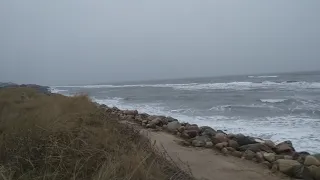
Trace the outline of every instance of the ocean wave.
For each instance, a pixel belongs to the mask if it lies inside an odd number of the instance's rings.
[[[279,76],[275,75],[271,75],[273,76],[248,76],[248,78],[276,78]]]
[[[279,103],[287,101],[289,99],[260,99],[261,102],[266,103]]]
[[[63,92],[67,92],[68,90],[59,89],[53,88],[52,87],[48,90],[52,93],[54,93],[58,94]]]
[[[240,82],[218,83],[206,83],[202,84],[200,83],[178,84],[147,84],[125,85],[96,85],[74,86],[54,86],[55,89],[60,88],[89,88],[93,89],[98,88],[131,88],[138,87],[143,88],[147,87],[162,88],[172,88],[176,90],[241,90],[264,89],[287,89],[291,90],[304,89],[320,89],[320,82],[278,82],[265,81],[260,83],[252,82]]]
[[[166,107],[165,104],[158,103],[138,104],[131,104],[126,102],[121,98],[117,98],[97,99],[93,98],[93,100],[101,104],[105,104],[109,106],[116,106],[122,109],[136,109],[140,112],[156,115],[161,115],[170,116],[178,119],[183,122],[194,123],[200,126],[210,126],[216,129],[220,129],[230,133],[242,133],[251,136],[270,139],[276,142],[280,142],[286,140],[291,140],[297,150],[306,150],[310,152],[315,152],[320,151],[319,146],[320,143],[318,137],[320,135],[317,129],[320,128],[320,120],[307,117],[289,115],[268,117],[258,117],[251,119],[243,119],[242,117],[234,116],[212,115],[206,116],[190,115],[184,114],[191,109],[179,109],[171,110]],[[227,104],[225,108],[230,107]],[[308,138],[308,142],[304,140]]]
[[[304,89],[319,89],[320,87],[320,83],[318,82],[295,82],[291,83],[283,82],[277,82],[265,81],[260,83],[250,82],[238,82],[220,83],[216,83],[198,84],[186,86],[177,86],[173,87],[174,89],[185,90],[201,90],[205,89],[220,90],[242,90],[263,89],[287,89],[291,90]]]
[[[142,84],[124,85],[92,85],[74,86],[53,86],[53,88],[86,88],[93,89],[98,88],[96,89],[103,88],[122,88],[139,87],[154,87],[158,88],[159,87],[170,87],[174,88],[175,87],[179,87],[188,86],[197,85],[197,83],[191,83],[187,84]]]

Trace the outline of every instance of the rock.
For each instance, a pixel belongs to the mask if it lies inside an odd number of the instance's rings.
[[[168,124],[168,121],[166,117],[164,116],[158,116],[158,118],[163,125]]]
[[[234,148],[235,149],[239,148],[239,143],[238,145],[237,141],[233,140],[228,140],[228,146]]]
[[[217,130],[217,133],[221,133],[227,135],[223,130]]]
[[[228,142],[228,138],[227,138],[226,134],[221,133],[217,133],[214,137],[213,139],[213,143],[216,144],[224,142]]]
[[[312,156],[316,157],[320,162],[320,154],[315,154]],[[310,154],[309,153],[309,155],[310,155]]]
[[[196,125],[188,125],[184,128],[187,130],[190,130],[197,131],[198,134],[200,132],[200,128]]]
[[[205,147],[208,148],[212,148],[213,147],[213,143],[209,141],[207,142],[206,143]]]
[[[243,154],[242,152],[238,151],[235,151],[231,152],[231,155],[235,157],[241,158]]]
[[[271,168],[271,172],[276,173],[278,170],[279,169],[278,164],[274,163],[273,163]]]
[[[198,131],[196,130],[186,130],[183,132],[189,136],[189,138],[193,138],[197,136],[198,135]]]
[[[233,152],[237,150],[231,147],[226,147],[226,148],[229,152]]]
[[[249,144],[253,144],[257,143],[254,139],[254,138],[247,136],[242,135],[244,134],[237,134],[233,139],[237,141],[240,147],[241,146],[247,145]]]
[[[156,127],[156,125],[152,124],[148,124],[147,123],[146,128],[150,128],[155,129]]]
[[[181,135],[182,138],[186,139],[190,139],[190,137],[186,132],[182,132]]]
[[[206,145],[206,142],[197,140],[193,140],[192,143],[193,146],[198,147],[202,147]]]
[[[276,149],[275,149],[277,154],[292,155],[294,155],[292,154],[296,151],[295,150],[292,145],[292,142],[290,141],[285,141],[281,143],[280,142],[277,146],[276,144]]]
[[[200,129],[200,133],[203,134],[207,129],[207,133],[211,132],[211,134],[207,134],[212,136],[216,134],[216,131],[212,128],[208,126],[201,126]]]
[[[123,114],[127,115],[131,115],[135,116],[139,113],[138,112],[137,110],[125,110],[124,112],[123,110]]]
[[[142,123],[147,124],[148,122],[148,120],[143,120]]]
[[[173,132],[174,132],[179,128],[180,128],[181,125],[180,124],[178,121],[173,121],[169,123],[168,123],[167,127],[168,131]]]
[[[300,166],[301,164],[298,162],[294,160],[287,160],[283,159],[279,159],[274,163],[278,165],[278,167],[279,171],[288,175],[290,175],[293,173],[291,172],[294,167],[296,166]]]
[[[102,104],[98,106],[100,107],[98,108],[107,109],[108,107],[108,106],[104,104]]]
[[[257,162],[260,162],[258,163],[264,162],[264,157],[262,152],[257,152],[256,155]]]
[[[275,160],[276,162],[275,154],[273,153],[263,153],[264,160],[265,158],[268,162],[273,163]]]
[[[167,129],[169,127],[166,125],[161,126],[164,128],[162,129]]]
[[[285,155],[284,154],[283,159],[292,160],[293,160],[293,157],[289,155]]]
[[[227,155],[228,154],[228,150],[226,148],[222,148],[221,151],[223,155]]]
[[[140,115],[139,113],[140,118],[145,119],[147,119],[150,115],[146,113],[141,113]]]
[[[275,147],[275,143],[273,141],[269,140],[265,140],[264,143],[266,145],[272,149],[276,148]]]
[[[216,131],[213,129],[209,127],[208,128],[203,130],[203,128],[202,130],[201,127],[202,128],[204,127],[202,127],[201,126],[200,130],[201,134],[204,136],[212,137],[216,135]]]
[[[185,129],[185,126],[180,126],[178,129],[178,131],[182,133]]]
[[[272,164],[271,163],[267,161],[263,161],[262,164],[264,166],[269,169],[272,168]]]
[[[228,143],[227,145],[227,142],[221,142],[223,143],[219,143],[215,145],[216,148],[220,150],[226,147],[227,147]]]
[[[304,165],[307,166],[315,165],[316,166],[320,166],[320,162],[316,157],[309,155],[305,157]]]
[[[162,126],[162,123],[160,118],[156,118],[152,120],[148,123],[153,127],[154,125],[154,127],[157,126]]]
[[[228,136],[227,137],[228,139],[232,139],[236,137],[236,135],[231,133],[226,135]]]
[[[168,123],[176,121],[179,121],[177,119],[170,117],[166,117],[166,119]]]
[[[254,152],[258,152],[262,151],[271,153],[273,152],[271,148],[264,144],[260,143],[256,143],[254,144],[250,144],[239,147],[239,150],[242,151],[250,150]]]
[[[250,150],[246,150],[243,155],[244,158],[248,160],[253,160],[251,159],[255,158],[256,154],[252,151]]]
[[[288,175],[291,177],[299,179],[310,180],[314,180],[310,171],[307,167],[301,164],[299,165],[297,165],[292,168],[287,174]]]
[[[320,180],[320,167],[318,167],[314,165],[310,166],[309,165],[308,169],[310,172],[310,173],[314,180]]]

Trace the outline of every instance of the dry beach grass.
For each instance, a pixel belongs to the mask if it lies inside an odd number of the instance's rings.
[[[67,97],[55,94],[49,95],[41,94],[30,88],[2,88],[0,94],[0,179],[5,180],[17,179],[24,180],[28,179],[51,180],[69,179],[79,180],[84,179],[103,180],[149,180],[182,179],[186,180],[192,178],[171,161],[164,157],[149,140],[143,137],[135,130],[124,124],[119,123],[116,117],[106,113],[89,100],[87,96],[81,95],[73,97]]]

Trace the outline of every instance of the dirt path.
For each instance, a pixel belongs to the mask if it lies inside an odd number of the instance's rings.
[[[287,179],[287,178],[272,174],[268,169],[259,164],[249,161],[230,156],[224,156],[215,150],[209,149],[189,147],[184,147],[176,143],[182,140],[172,135],[165,132],[157,132],[139,128],[141,133],[146,136],[150,138],[152,142],[156,141],[157,147],[161,150],[165,149],[169,156],[179,165],[188,164],[193,175],[195,177],[198,179],[217,180],[274,180]]]

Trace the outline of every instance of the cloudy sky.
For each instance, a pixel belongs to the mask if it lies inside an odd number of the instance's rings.
[[[8,81],[20,83],[37,83],[51,85],[89,83],[135,80],[208,76],[289,71],[320,70],[320,0],[270,0],[266,1],[250,0],[112,0],[55,0],[51,1],[41,0],[0,0],[0,81]]]

